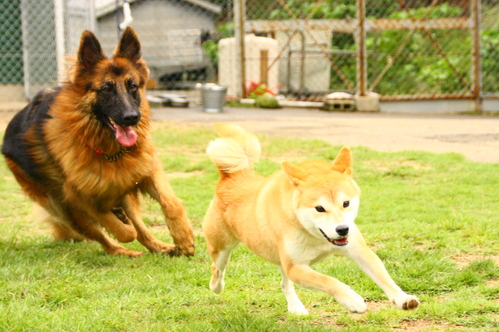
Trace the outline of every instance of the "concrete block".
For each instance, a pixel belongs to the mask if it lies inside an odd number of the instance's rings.
[[[357,111],[380,111],[380,95],[376,93],[372,92],[368,92],[365,96],[355,95],[354,97],[356,104]]]
[[[343,92],[333,92],[325,97],[325,101],[324,104],[323,109],[329,111],[355,111],[356,107],[353,95]]]

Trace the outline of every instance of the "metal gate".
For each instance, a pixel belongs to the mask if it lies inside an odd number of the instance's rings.
[[[330,0],[307,1],[291,0],[264,1],[246,0],[246,15],[243,23],[245,32],[271,37],[279,40],[279,58],[268,65],[268,72],[272,66],[279,66],[280,92],[294,95],[298,98],[322,99],[326,91],[346,91],[363,95],[369,91],[380,93],[382,100],[444,99],[476,99],[478,110],[482,96],[494,97],[498,95],[499,89],[495,79],[499,73],[498,62],[499,31],[498,27],[499,13],[498,5],[494,1],[464,0],[346,0],[342,1]]]

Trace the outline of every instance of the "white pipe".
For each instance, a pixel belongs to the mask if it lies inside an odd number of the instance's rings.
[[[54,0],[55,31],[56,43],[56,50],[57,72],[57,81],[61,84],[66,78],[65,57],[66,54],[65,49],[64,24],[64,5],[63,0]]]
[[[120,29],[123,30],[133,21],[133,17],[131,15],[130,3],[126,2],[123,4],[123,12],[124,18],[122,23],[120,23]]]

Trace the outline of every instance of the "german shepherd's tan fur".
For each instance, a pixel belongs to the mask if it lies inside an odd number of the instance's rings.
[[[332,164],[324,161],[306,161],[296,165],[286,162],[282,162],[282,168],[267,179],[253,171],[252,165],[260,157],[260,145],[257,138],[237,126],[227,124],[216,126],[221,137],[211,142],[206,151],[219,170],[221,180],[217,185],[215,195],[203,222],[203,230],[206,236],[209,252],[213,261],[210,288],[217,293],[223,291],[225,270],[232,250],[241,242],[262,258],[277,265],[282,275],[282,288],[288,304],[288,312],[296,314],[308,314],[307,310],[295,293],[294,284],[327,292],[351,312],[364,312],[367,308],[363,298],[348,286],[336,279],[314,271],[310,266],[331,254],[349,257],[381,287],[393,304],[402,309],[415,309],[419,304],[417,298],[404,292],[391,278],[381,261],[367,245],[354,222],[358,211],[360,190],[352,177],[352,155],[349,148],[343,148]]]
[[[141,56],[141,45],[133,28],[127,28],[123,33],[113,57],[109,59],[105,56],[97,39],[91,31],[85,31],[82,35],[76,62],[69,80],[60,87],[40,92],[29,105],[15,116],[7,128],[2,149],[6,162],[24,191],[50,214],[50,219],[56,239],[94,240],[100,243],[106,252],[117,255],[138,256],[143,253],[128,249],[104,233],[102,227],[120,242],[129,242],[136,239],[152,252],[174,255],[194,255],[194,240],[192,230],[182,203],[175,195],[163,174],[162,167],[154,149],[150,129],[150,112],[145,93],[145,85],[148,79],[149,70]],[[164,214],[175,245],[163,243],[151,234],[141,219],[139,205],[139,193],[148,194],[158,201]]]

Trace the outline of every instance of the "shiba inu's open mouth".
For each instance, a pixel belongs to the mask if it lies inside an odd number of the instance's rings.
[[[122,145],[128,147],[132,146],[136,143],[137,139],[137,135],[131,126],[121,126],[119,125],[114,121],[110,118],[109,117],[109,122],[106,123],[115,133],[116,140]]]
[[[329,242],[337,246],[344,246],[348,244],[348,238],[346,237],[340,238],[342,239],[337,239],[337,240],[329,238],[322,230],[322,229],[319,228],[319,230],[322,234],[327,240]]]

